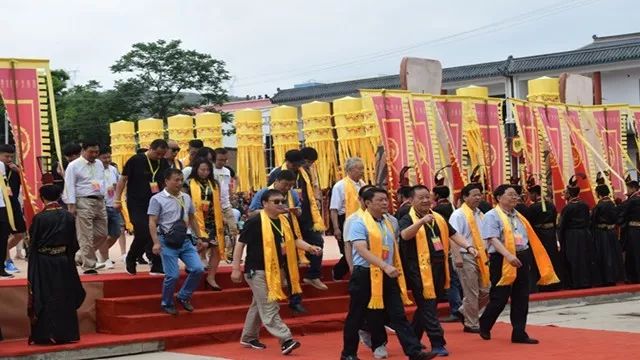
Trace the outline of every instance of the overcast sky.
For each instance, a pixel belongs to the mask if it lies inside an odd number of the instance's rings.
[[[105,87],[111,87],[115,78],[108,68],[135,43],[167,39],[182,39],[185,47],[207,53],[225,61],[234,81],[228,85],[233,95],[275,94],[277,88],[288,88],[303,81],[331,82],[398,73],[400,58],[407,55],[437,59],[446,67],[506,59],[508,55],[522,56],[574,49],[589,43],[593,34],[601,36],[640,31],[636,20],[640,10],[640,0],[519,0],[379,1],[320,0],[261,1],[249,0],[221,1],[215,0],[91,1],[71,0],[47,1],[25,0],[14,1],[0,0],[0,57],[50,58],[53,68],[68,69],[77,85],[92,79],[100,81]]]

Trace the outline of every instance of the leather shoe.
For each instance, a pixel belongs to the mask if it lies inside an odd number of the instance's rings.
[[[463,332],[468,333],[480,334],[480,330],[478,328],[474,328],[466,326],[464,326],[463,331]]]
[[[528,338],[518,339],[512,339],[512,343],[527,344],[539,344],[539,341],[536,339],[532,339],[534,338],[526,337]]]
[[[302,305],[303,304],[290,304],[289,307],[295,314],[302,314],[307,313],[306,307],[305,309]]]
[[[358,360],[360,359],[356,356],[354,355],[351,355],[347,356],[342,356],[341,355],[340,360]]]
[[[489,340],[491,339],[491,335],[489,331],[482,331],[480,328],[479,333],[480,337],[485,340]]]
[[[194,310],[193,306],[191,304],[190,300],[180,299],[181,298],[176,298],[178,303],[188,312],[193,312]]]
[[[435,352],[427,352],[423,351],[418,354],[410,357],[410,360],[429,360],[434,358],[439,355]]]

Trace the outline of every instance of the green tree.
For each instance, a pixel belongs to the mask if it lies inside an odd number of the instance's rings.
[[[223,86],[224,82],[230,79],[224,61],[216,59],[210,55],[182,48],[180,40],[167,41],[159,40],[155,42],[133,44],[132,49],[115,62],[111,69],[114,74],[131,74],[130,78],[118,81],[115,87],[126,89],[130,97],[135,98],[143,110],[151,116],[165,119],[169,116],[197,106],[206,104],[220,105],[227,100],[227,93]],[[196,92],[201,95],[198,100],[185,100],[186,92]]]

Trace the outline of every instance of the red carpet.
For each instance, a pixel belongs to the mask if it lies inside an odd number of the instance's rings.
[[[25,339],[0,342],[0,357],[87,348],[153,340],[163,341],[167,350],[204,344],[217,344],[206,348],[224,349],[228,347],[234,353],[238,351],[237,344],[251,296],[246,284],[232,284],[229,275],[230,268],[222,268],[218,276],[218,282],[225,290],[221,292],[214,292],[202,289],[195,294],[193,301],[196,311],[192,314],[182,311],[177,318],[161,313],[159,307],[162,278],[141,274],[134,277],[124,274],[109,274],[83,278],[83,282],[102,282],[105,297],[96,301],[96,315],[98,334],[84,334],[80,343],[54,347],[42,347],[28,346]],[[307,315],[294,317],[286,305],[282,306],[282,315],[297,337],[315,339],[322,334],[341,330],[348,304],[347,283],[327,281],[328,291],[319,291],[303,284],[304,297],[303,304],[310,311]],[[533,294],[530,301],[540,301],[567,298],[579,298],[587,296],[634,292],[640,292],[640,285],[621,285],[615,287]],[[331,358],[337,355],[336,348],[341,346],[340,336],[333,333],[334,342],[327,346],[320,340],[316,346],[332,350]],[[0,286],[26,286],[26,280],[0,281]],[[328,260],[323,267],[324,279],[330,279],[330,270],[334,262]],[[455,327],[451,332],[451,343],[458,346],[468,339],[454,340],[456,331],[461,332]],[[438,306],[440,315],[448,313],[448,304],[442,303]],[[464,353],[463,349],[454,347],[450,349],[456,353]],[[496,336],[508,339],[497,330]],[[407,310],[409,316],[414,310],[410,306]],[[315,345],[305,342],[305,349]],[[269,337],[265,336],[267,341],[274,341]],[[479,340],[472,336],[471,340]],[[394,353],[399,354],[397,348]]]
[[[542,342],[538,345],[529,345],[511,344],[510,339],[511,326],[507,324],[499,323],[493,328],[491,341],[484,341],[477,335],[463,333],[460,324],[444,324],[447,347],[452,358],[475,360],[481,359],[502,360],[541,359],[584,360],[625,359],[638,359],[640,351],[640,334],[537,326],[528,326],[528,333]],[[261,351],[242,348],[237,342],[225,344],[204,345],[176,350],[180,353],[220,357],[237,360],[253,360],[257,358],[262,360],[282,359],[277,341],[271,337],[266,337],[262,340],[269,347],[265,350]],[[291,358],[302,360],[339,359],[342,343],[342,332],[337,332],[297,337],[303,345],[292,353]],[[390,334],[388,347],[390,359],[406,359],[396,337]],[[361,345],[358,356],[363,359],[373,359],[372,352]],[[425,336],[422,341],[428,346],[428,340]]]

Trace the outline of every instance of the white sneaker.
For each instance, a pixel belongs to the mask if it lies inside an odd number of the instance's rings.
[[[380,345],[382,346],[377,347],[373,353],[375,359],[384,359],[388,358],[388,353],[385,345]]]
[[[126,253],[122,255],[121,260],[123,263],[127,263],[126,262],[127,253]]]
[[[396,334],[396,331],[389,326],[385,325],[385,330],[386,328],[387,333],[392,334]]]
[[[113,269],[115,268],[115,264],[112,260],[108,259],[105,262],[105,269]]]

